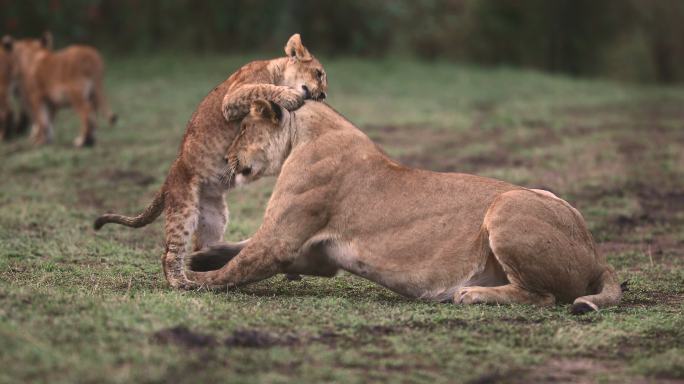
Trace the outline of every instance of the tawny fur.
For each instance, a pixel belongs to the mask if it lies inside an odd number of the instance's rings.
[[[13,119],[13,114],[10,105],[10,92],[11,82],[10,78],[11,74],[11,65],[10,54],[4,48],[0,50],[0,139],[8,138],[11,134]],[[5,44],[5,39],[3,39],[3,47]]]
[[[14,80],[17,84],[23,109],[28,112],[32,124],[31,133],[32,141],[37,145],[49,143],[53,140],[53,120],[58,109],[71,106],[78,114],[81,121],[81,132],[74,141],[75,146],[90,146],[95,143],[96,113],[102,113],[112,124],[116,118],[109,108],[103,89],[104,63],[99,53],[93,47],[82,45],[72,45],[57,51],[52,51],[52,36],[48,33],[40,39],[20,39],[11,43],[12,69]]]
[[[566,202],[547,191],[528,189],[497,180],[460,173],[439,173],[405,167],[388,158],[369,138],[343,117],[323,103],[307,103],[293,114],[273,109],[278,107],[264,101],[257,101],[242,125],[242,132],[229,149],[227,156],[234,172],[249,180],[269,175],[279,175],[261,226],[248,242],[218,244],[191,257],[187,274],[197,287],[231,287],[261,280],[281,272],[330,276],[342,269],[369,279],[401,294],[413,297],[466,304],[483,303],[521,303],[543,305],[574,302],[574,309],[607,307],[619,303],[621,293],[615,272],[596,251],[594,242],[580,213]],[[223,264],[223,268],[207,271],[211,267]]]
[[[133,227],[143,226],[153,221],[163,212],[166,218],[165,229],[165,241],[166,247],[162,260],[163,269],[167,280],[172,287],[183,288],[187,281],[184,273],[183,260],[189,248],[197,250],[222,240],[228,218],[228,211],[224,201],[224,193],[235,183],[225,172],[224,155],[238,132],[240,119],[248,112],[252,101],[262,98],[270,100],[289,110],[299,108],[307,97],[317,99],[326,97],[327,81],[322,65],[305,49],[298,34],[291,37],[284,49],[289,56],[270,60],[252,62],[244,66],[215,88],[203,99],[189,121],[177,158],[171,167],[165,182],[149,207],[137,217],[127,217],[115,214],[105,214],[95,221],[95,230],[107,223],[117,223]]]

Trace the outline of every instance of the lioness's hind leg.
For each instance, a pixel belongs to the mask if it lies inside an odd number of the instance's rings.
[[[549,294],[539,294],[528,291],[518,286],[511,284],[494,287],[486,287],[474,286],[461,288],[456,294],[454,298],[454,303],[465,304],[511,304],[515,303],[524,304],[531,304],[543,306],[549,306],[555,304],[555,299],[553,295]]]
[[[201,272],[220,269],[236,256],[248,244],[249,239],[237,243],[223,242],[213,244],[208,247],[193,253],[189,256],[188,265],[191,270]]]

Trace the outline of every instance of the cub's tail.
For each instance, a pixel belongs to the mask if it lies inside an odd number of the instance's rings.
[[[135,228],[142,227],[154,221],[161,213],[164,207],[164,193],[161,189],[155,196],[153,201],[145,210],[135,217],[131,217],[115,214],[104,214],[97,218],[94,223],[94,229],[99,230],[104,225],[108,223],[115,223]]]
[[[597,294],[579,297],[574,300],[570,313],[577,315],[586,313],[592,311],[597,311],[601,308],[617,305],[620,301],[622,296],[623,290],[615,272],[612,267],[607,267],[600,277],[597,286]]]

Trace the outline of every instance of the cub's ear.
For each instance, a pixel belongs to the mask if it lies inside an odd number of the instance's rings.
[[[294,59],[305,62],[307,61],[311,61],[313,58],[306,47],[302,43],[300,34],[297,33],[291,36],[286,45],[285,48],[286,55]]]
[[[5,51],[7,52],[11,52],[13,48],[14,43],[14,39],[9,35],[5,35],[2,39],[2,45]]]
[[[250,110],[250,116],[269,120],[275,124],[279,123],[282,117],[282,112],[280,107],[274,102],[261,99],[259,99],[251,103]]]
[[[51,32],[49,31],[45,31],[41,37],[40,40],[43,47],[49,50],[53,50],[53,36]]]

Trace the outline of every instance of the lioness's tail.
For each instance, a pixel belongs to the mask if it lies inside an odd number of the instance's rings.
[[[599,308],[617,305],[622,297],[622,289],[616,274],[612,267],[607,267],[600,277],[597,286],[597,294],[579,297],[574,300],[571,310],[571,314],[581,314],[592,311],[598,311]]]
[[[94,223],[94,229],[99,230],[104,225],[108,223],[116,223],[131,227],[137,228],[142,227],[154,221],[161,213],[164,207],[164,193],[162,189],[156,194],[154,199],[150,205],[145,210],[135,217],[131,217],[115,214],[104,214],[97,218]]]

